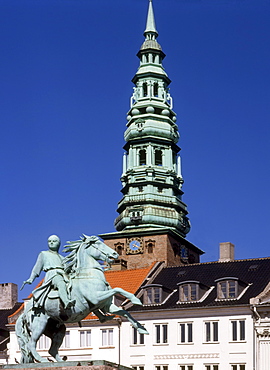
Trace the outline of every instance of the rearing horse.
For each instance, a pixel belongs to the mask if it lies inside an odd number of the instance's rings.
[[[64,309],[56,291],[52,290],[45,299],[44,308],[35,308],[33,305],[33,298],[28,302],[24,312],[18,319],[16,323],[16,333],[21,351],[21,363],[46,362],[47,360],[40,356],[36,350],[37,341],[43,333],[51,339],[51,345],[48,353],[58,361],[62,361],[58,351],[63,341],[66,329],[64,323],[70,323],[79,322],[92,312],[99,318],[100,322],[104,322],[113,318],[115,314],[125,317],[138,332],[142,334],[148,334],[147,330],[126,311],[112,303],[114,294],[120,294],[135,304],[141,305],[141,301],[132,294],[120,288],[111,288],[106,280],[103,269],[98,260],[103,261],[110,265],[118,257],[118,253],[106,245],[97,236],[89,236],[83,235],[80,241],[69,242],[64,251],[69,253],[64,260],[66,267],[66,271],[70,278],[71,284],[70,291],[71,299],[75,301],[75,305],[67,309]]]

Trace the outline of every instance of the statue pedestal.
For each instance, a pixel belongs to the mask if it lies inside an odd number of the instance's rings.
[[[51,370],[52,368],[55,370],[131,370],[131,368],[102,360],[96,360],[94,361],[76,361],[54,362],[37,363],[25,364],[12,364],[0,366],[0,369],[28,369],[26,370],[34,369]]]

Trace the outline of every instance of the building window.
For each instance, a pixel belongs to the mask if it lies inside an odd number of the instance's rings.
[[[158,344],[164,344],[168,343],[168,325],[166,324],[157,324],[153,327],[155,327],[155,343]]]
[[[162,151],[160,150],[155,150],[155,165],[160,166],[162,166]]]
[[[206,364],[204,368],[206,370],[219,370],[219,365],[217,364]]]
[[[137,328],[136,330],[133,326],[132,329],[132,344],[137,345],[143,345],[144,343],[144,335],[139,333],[138,334]]]
[[[115,250],[119,255],[119,256],[123,254],[124,246],[124,244],[122,243],[116,243],[115,246]]]
[[[168,365],[155,365],[155,370],[168,370]]]
[[[38,341],[37,344],[37,348],[40,350],[48,350],[50,348],[51,342],[50,338],[44,335],[42,335]]]
[[[64,339],[62,343],[61,348],[70,348],[70,331],[66,331]]]
[[[180,365],[179,368],[179,370],[193,370],[193,365]]]
[[[147,246],[147,250],[149,254],[152,253],[153,253],[153,243],[148,243]]]
[[[179,326],[179,343],[192,343],[193,341],[193,325],[190,321],[189,323],[180,323]]]
[[[245,320],[232,320],[231,323],[232,337],[232,341],[244,341],[245,339]]]
[[[162,302],[162,291],[161,287],[148,287],[150,288],[146,288],[144,294],[144,304],[157,304]]]
[[[155,244],[155,240],[150,239],[145,241],[145,245],[146,249],[149,254],[153,253],[154,248]]]
[[[233,299],[237,297],[238,295],[238,284],[237,280],[225,280],[217,283],[218,297],[218,299]]]
[[[145,149],[141,149],[140,151],[139,149],[139,164],[140,166],[145,165],[146,165],[146,151]]]
[[[155,82],[153,87],[154,89],[154,96],[157,97],[158,97],[158,84],[159,83]]]
[[[132,367],[131,365],[132,369],[137,370],[144,370],[144,365],[132,365]]]
[[[179,300],[182,302],[198,301],[198,293],[199,287],[197,283],[188,283],[186,284],[181,284],[179,288],[180,288],[179,296],[180,294]]]
[[[113,346],[113,329],[103,329],[101,330],[102,334],[102,346],[105,347],[109,346]]]
[[[245,364],[232,364],[231,366],[231,370],[244,370],[246,369]]]
[[[210,322],[205,322],[205,342],[217,342],[218,340],[218,322],[216,321],[208,321]]]
[[[80,347],[90,347],[91,345],[91,331],[89,330],[87,331],[80,331]]]
[[[146,97],[147,95],[147,83],[144,82],[142,86],[143,88],[143,96]],[[145,60],[146,58],[146,62],[148,62],[148,57],[146,54],[145,58],[146,56]]]

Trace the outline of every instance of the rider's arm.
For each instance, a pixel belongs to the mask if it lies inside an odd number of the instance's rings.
[[[43,254],[42,251],[39,255],[37,260],[33,268],[30,276],[29,279],[27,279],[26,283],[29,284],[30,284],[34,281],[36,277],[38,277],[43,269],[44,262],[43,261]]]

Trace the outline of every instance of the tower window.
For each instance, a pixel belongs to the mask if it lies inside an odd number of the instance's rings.
[[[146,165],[146,151],[145,149],[141,149],[139,152],[139,163],[140,167],[142,165]]]
[[[121,255],[123,254],[124,246],[124,244],[122,243],[116,243],[115,245],[115,249],[118,254]]]
[[[148,247],[148,253],[153,253],[153,244],[151,243],[149,243],[147,247]]]
[[[154,249],[155,244],[155,240],[150,239],[146,241],[145,242],[146,249],[149,254],[152,254]]]
[[[154,96],[157,97],[158,97],[158,84],[159,83],[155,82],[153,88],[154,86]]]
[[[145,81],[142,86],[143,88],[143,96],[146,97],[147,95],[147,84]]]
[[[162,166],[162,151],[160,150],[156,150],[155,153],[155,165],[160,166]]]

